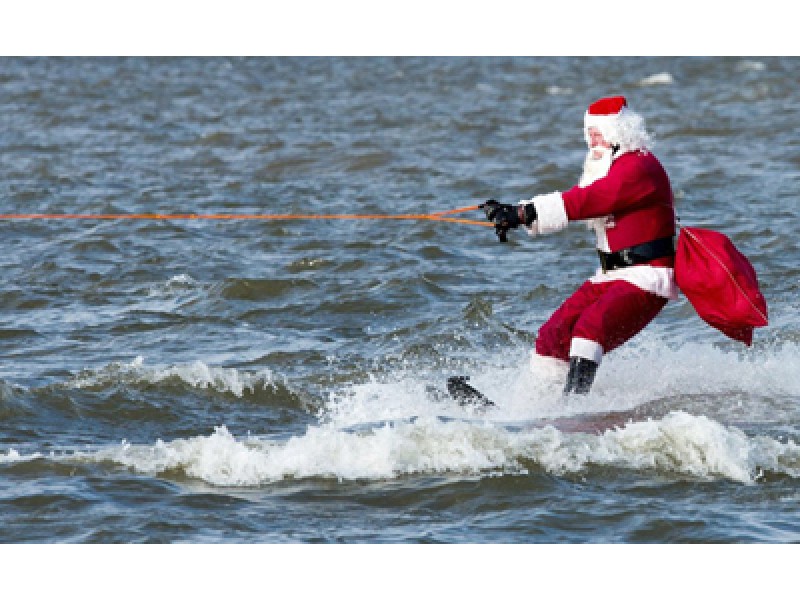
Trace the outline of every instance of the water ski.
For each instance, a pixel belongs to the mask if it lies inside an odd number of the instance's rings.
[[[488,399],[485,395],[467,383],[469,376],[450,376],[447,381],[447,389],[450,396],[454,399],[458,401],[459,405],[464,406],[471,405],[483,407],[494,406],[494,403]]]

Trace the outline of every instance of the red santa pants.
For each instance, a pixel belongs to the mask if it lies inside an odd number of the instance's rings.
[[[580,356],[599,362],[603,355],[618,347],[641,331],[666,305],[667,299],[645,291],[626,281],[617,281],[594,284],[587,281],[568,298],[539,330],[536,342],[536,354],[568,361],[571,356]]]

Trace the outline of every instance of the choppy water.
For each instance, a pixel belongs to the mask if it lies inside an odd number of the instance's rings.
[[[595,267],[591,235],[581,226],[535,241],[519,233],[500,246],[489,228],[429,222],[0,221],[0,542],[800,542],[800,316],[800,254],[796,239],[800,169],[798,58],[447,59],[5,59],[0,60],[0,202],[3,213],[426,213],[469,205],[491,197],[510,201],[574,184],[585,150],[580,129],[586,104],[603,94],[624,93],[656,133],[656,152],[670,174],[682,223],[722,230],[752,259],[772,316],[749,351],[703,324],[683,298],[671,304],[641,336],[606,358],[590,397],[566,400],[530,378],[526,364],[537,327]],[[486,415],[431,399],[424,390],[455,373],[466,374],[499,405]]]

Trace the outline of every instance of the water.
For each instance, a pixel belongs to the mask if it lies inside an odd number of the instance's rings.
[[[601,95],[624,92],[657,136],[656,152],[671,176],[682,223],[724,231],[754,263],[772,319],[748,350],[703,324],[683,297],[670,305],[643,334],[605,359],[590,397],[565,399],[528,376],[527,361],[537,327],[596,266],[591,234],[578,224],[554,236],[531,239],[517,231],[501,246],[489,228],[433,222],[323,221],[1,221],[0,362],[0,541],[6,543],[99,542],[370,542],[375,543],[800,542],[800,347],[798,300],[800,253],[795,239],[800,152],[793,125],[800,117],[796,58],[689,58],[13,59],[0,60],[0,200],[3,213],[426,213],[470,205],[493,196],[506,202],[574,185],[584,153],[581,118],[587,104]],[[486,414],[432,399],[424,390],[453,374],[466,374],[499,405]]]

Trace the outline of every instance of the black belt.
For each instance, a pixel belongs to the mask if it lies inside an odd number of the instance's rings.
[[[675,239],[673,235],[670,237],[662,238],[623,249],[616,252],[608,253],[598,250],[601,266],[604,273],[615,269],[647,263],[656,259],[675,255]]]

